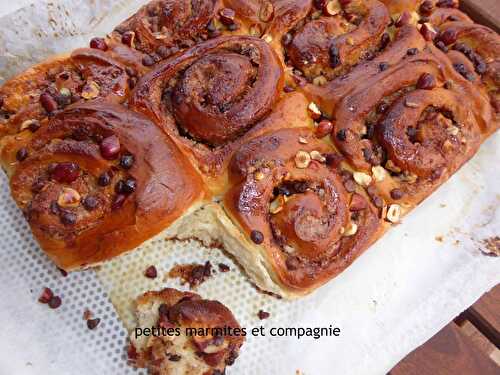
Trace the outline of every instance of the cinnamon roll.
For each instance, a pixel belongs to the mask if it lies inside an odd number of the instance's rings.
[[[203,197],[203,188],[199,177],[168,138],[149,120],[118,105],[101,101],[74,105],[50,119],[47,125],[37,132],[37,136],[23,145],[16,144],[16,160],[9,164],[12,174],[10,184],[13,197],[23,212],[36,238],[46,252],[61,269],[70,270],[92,266],[128,250],[133,249],[168,226]]]
[[[265,273],[255,277],[267,283],[263,288],[288,296],[296,296],[306,293],[319,286],[339,273],[354,261],[377,237],[382,227],[376,208],[369,202],[362,187],[355,184],[348,170],[342,170],[340,164],[341,158],[330,146],[318,140],[308,128],[280,130],[254,139],[242,146],[232,159],[230,167],[230,182],[232,187],[224,197],[224,207],[235,228],[229,232],[245,250],[234,253],[250,274]]]
[[[167,238],[199,238],[206,244],[221,244],[238,259],[253,281],[262,289],[293,298],[310,292],[341,272],[390,226],[399,223],[401,218],[461,167],[477,151],[481,143],[500,127],[500,36],[486,27],[475,23],[461,11],[457,0],[192,0],[152,0],[104,38],[92,38],[90,47],[44,62],[10,80],[0,88],[0,161],[11,181],[12,194],[28,220],[40,244],[62,269],[75,269],[93,265],[131,249],[160,232]]]
[[[247,37],[222,37],[202,43],[160,64],[140,80],[129,101],[130,108],[142,113],[151,118],[165,131],[194,162],[203,173],[209,176],[219,176],[227,160],[227,156],[245,134],[269,115],[278,104],[283,93],[283,68],[276,54],[265,41],[258,38]]]

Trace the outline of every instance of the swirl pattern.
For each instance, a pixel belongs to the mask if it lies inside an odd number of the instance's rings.
[[[283,85],[283,70],[277,56],[264,40],[252,37],[221,37],[198,45],[182,54],[160,64],[152,71],[143,77],[136,88],[130,101],[130,107],[154,119],[181,147],[194,155],[197,162],[201,163],[200,169],[213,174],[230,144],[234,142],[268,114],[279,100]]]
[[[260,288],[289,297],[306,294],[341,272],[390,226],[396,223],[471,158],[485,139],[500,127],[500,36],[486,27],[475,23],[461,11],[457,0],[153,0],[103,38],[92,38],[90,46],[39,64],[0,87],[0,160],[11,180],[12,192],[43,248],[62,268],[75,269],[96,264],[128,250],[168,227],[165,237],[196,238],[221,244],[234,254]]]
[[[347,171],[343,173],[335,166],[328,166],[337,155],[325,144],[318,141],[307,128],[289,130],[282,130],[254,139],[242,147],[235,155],[231,163],[231,182],[233,186],[224,199],[226,209],[247,235],[250,243],[256,244],[279,278],[279,282],[298,292],[320,285],[351,263],[373,239],[379,228],[380,222],[375,207],[370,204],[361,193],[357,192]]]
[[[86,267],[133,248],[166,227],[180,215],[179,209],[188,205],[200,197],[202,192],[197,176],[162,132],[146,119],[119,106],[105,103],[88,103],[74,106],[51,119],[48,125],[39,131],[36,138],[20,149],[27,156],[15,167],[11,182],[12,195],[24,213],[36,237],[59,267],[66,269]],[[182,197],[177,193],[182,191]]]

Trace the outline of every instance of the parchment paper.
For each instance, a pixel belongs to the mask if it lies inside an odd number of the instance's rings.
[[[354,374],[384,374],[409,352],[432,336],[452,319],[500,281],[500,259],[482,254],[483,240],[500,235],[500,134],[497,133],[484,144],[476,157],[419,207],[373,246],[345,272],[311,296],[292,302],[281,301],[257,292],[234,263],[218,250],[204,248],[196,242],[170,242],[158,237],[131,254],[105,264],[99,271],[86,271],[63,277],[39,249],[20,213],[11,199],[6,178],[2,173],[0,180],[0,294],[1,339],[0,344],[0,374],[109,375],[136,373],[125,361],[126,327],[133,324],[129,301],[141,291],[168,286],[179,287],[179,282],[161,277],[154,281],[142,277],[145,265],[156,264],[161,276],[175,263],[210,260],[215,265],[222,261],[231,266],[231,272],[217,275],[197,289],[203,296],[218,299],[229,306],[243,325],[249,328],[263,324],[267,330],[271,327],[327,327],[331,325],[341,328],[340,337],[310,339],[249,337],[235,366],[227,374],[292,375],[298,370],[307,375]],[[54,53],[61,53],[87,44],[91,36],[103,35],[121,20],[134,12],[145,1],[135,0],[48,1],[41,1],[0,18],[0,82]],[[51,287],[64,300],[61,308],[54,311],[36,301],[43,286]],[[82,316],[85,307],[103,320],[94,332],[88,330]],[[255,314],[261,309],[271,312],[271,318],[261,323]],[[119,320],[110,296],[123,320]]]

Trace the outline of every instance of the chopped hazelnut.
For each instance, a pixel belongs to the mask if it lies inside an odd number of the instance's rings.
[[[354,180],[360,185],[364,187],[368,187],[371,183],[372,181],[372,177],[369,175],[365,173],[361,172],[354,172],[353,175]]]
[[[328,82],[326,77],[322,75],[319,75],[313,79],[313,84],[318,86],[322,86],[326,84]]]
[[[96,98],[99,95],[100,91],[100,87],[96,82],[92,81],[88,81],[86,85],[84,87],[81,94],[82,97],[87,100]]]
[[[274,199],[270,204],[269,208],[269,212],[272,214],[276,214],[282,210],[285,203],[285,199],[283,195],[280,195]]]
[[[316,103],[312,102],[311,102],[308,107],[308,109],[310,116],[314,119],[319,119],[322,115],[322,114],[319,108]]]
[[[381,166],[373,166],[372,169],[373,179],[374,177],[375,181],[379,182],[383,181],[386,175],[386,170]]]
[[[307,139],[303,137],[299,137],[298,140],[299,143],[302,144],[308,144],[308,143]]]
[[[254,175],[255,180],[257,181],[261,181],[265,176],[263,172],[259,171],[257,171]]]
[[[357,233],[358,227],[356,223],[354,223],[350,222],[344,230],[343,235],[344,236],[351,236]]]
[[[309,153],[305,151],[298,151],[296,155],[295,156],[295,164],[297,168],[304,169],[308,167],[311,161],[311,157]]]
[[[326,162],[326,158],[318,151],[314,150],[310,152],[310,156],[312,160],[314,160],[318,161],[322,163]]]
[[[338,0],[334,0],[332,1],[328,1],[325,6],[324,9],[324,11],[325,15],[332,16],[334,16],[340,13],[342,10],[341,6]]]
[[[58,198],[57,202],[60,207],[65,208],[76,207],[80,204],[81,198],[81,196],[78,191],[75,190],[71,188],[63,188],[61,193]]]
[[[401,173],[401,169],[392,162],[392,160],[388,160],[385,165],[386,169],[387,169],[395,173]]]
[[[389,206],[386,216],[387,220],[395,224],[400,222],[401,210],[401,206],[397,204],[393,204]]]

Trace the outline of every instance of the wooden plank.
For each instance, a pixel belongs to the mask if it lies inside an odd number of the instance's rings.
[[[422,346],[411,353],[393,369],[390,371],[390,375],[455,375],[459,374],[482,375],[498,375],[500,370],[498,366],[484,353],[478,349],[472,340],[461,332],[458,326],[452,322]]]
[[[472,306],[463,314],[472,324],[498,348],[500,348],[500,285],[498,285],[490,291],[486,293]]]
[[[468,14],[474,21],[485,25],[499,32],[500,32],[500,4],[499,0],[462,0],[460,3],[460,8]]]

